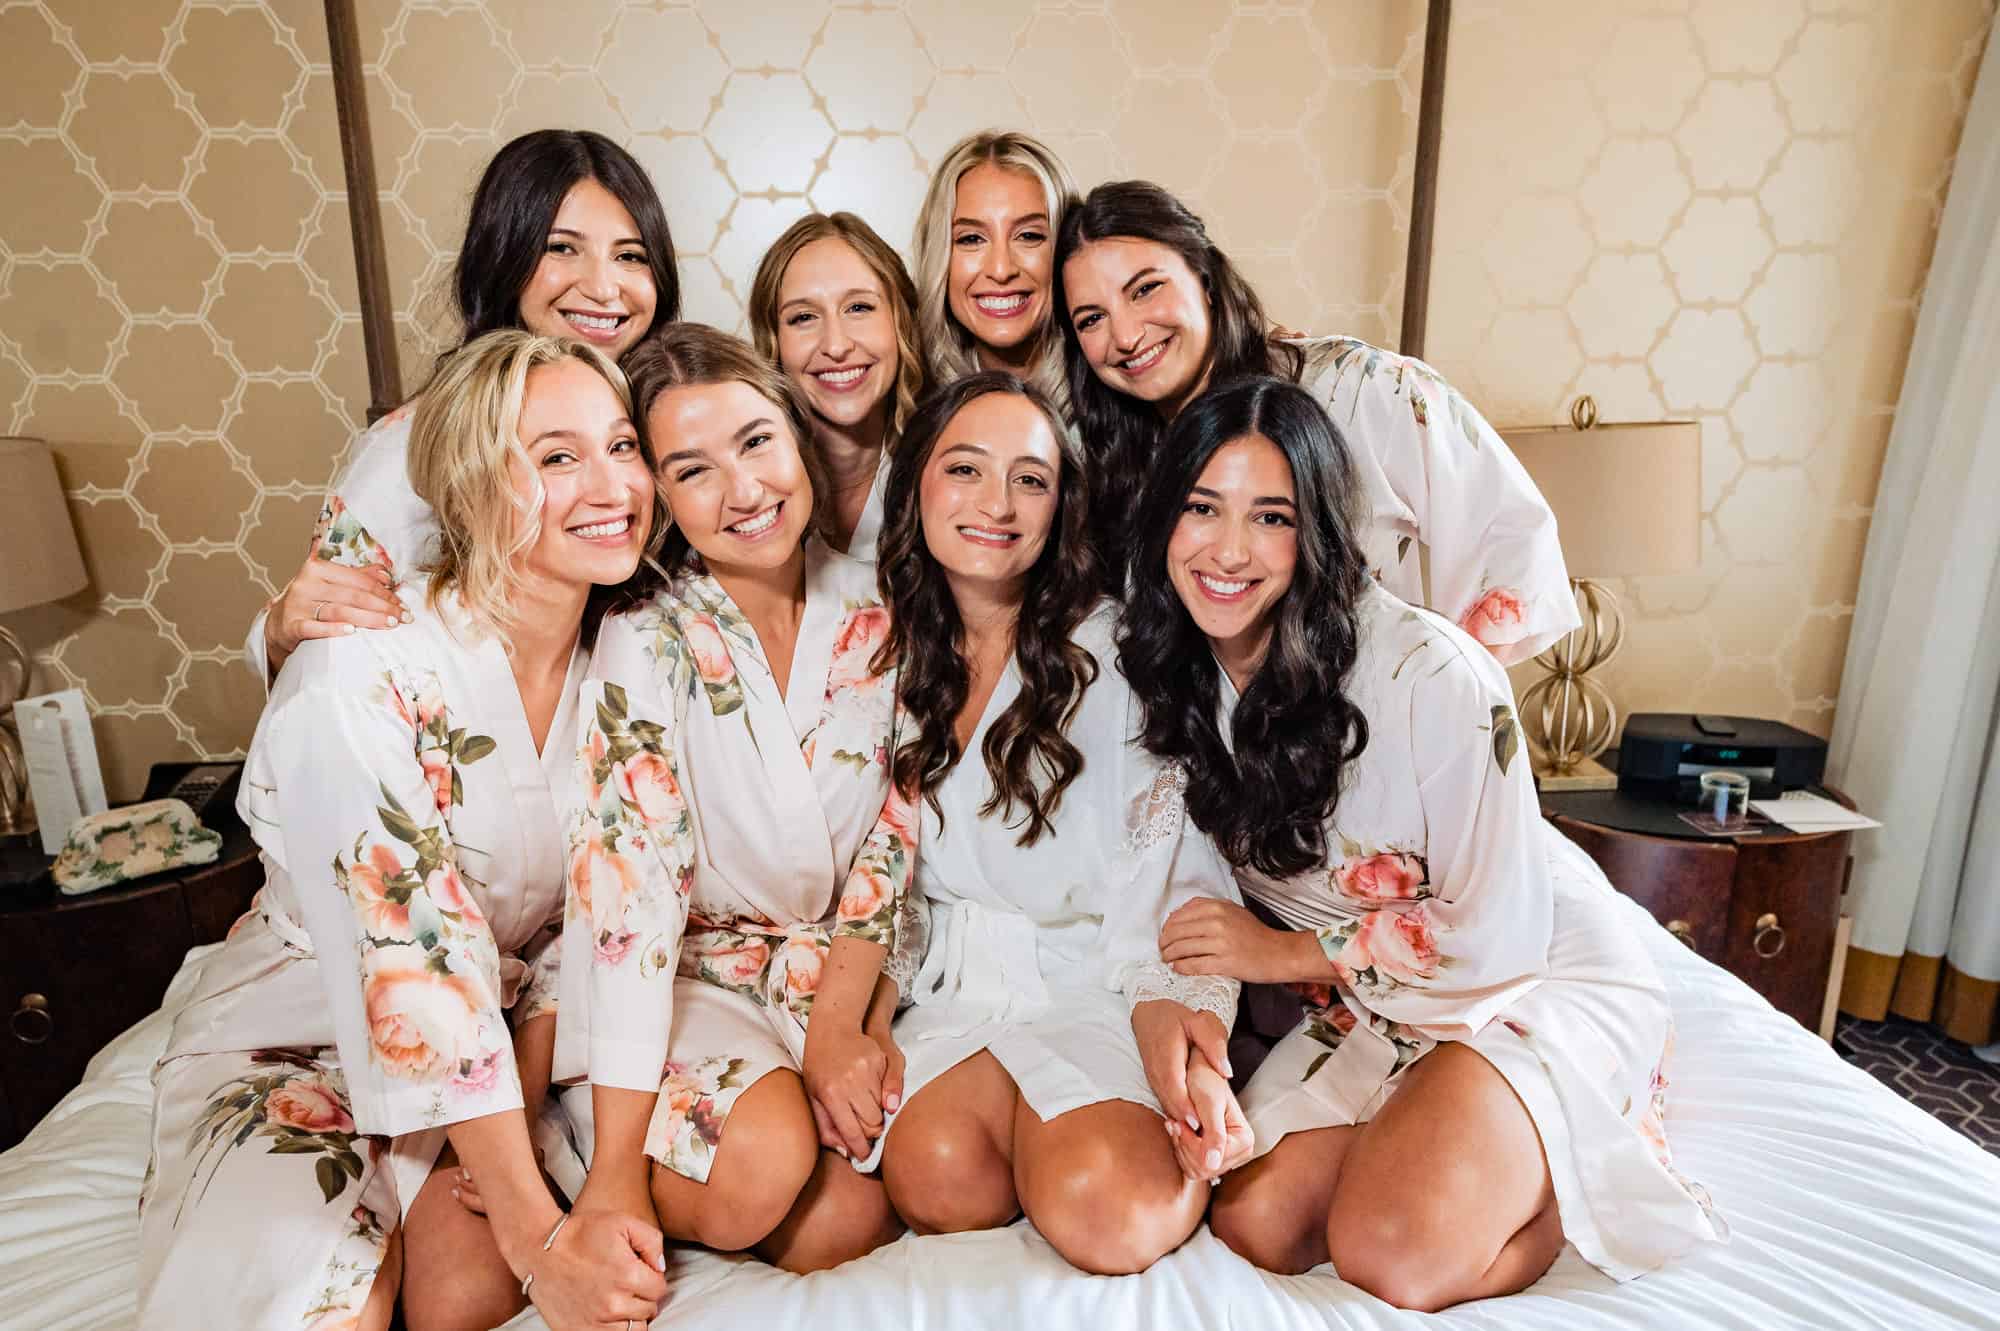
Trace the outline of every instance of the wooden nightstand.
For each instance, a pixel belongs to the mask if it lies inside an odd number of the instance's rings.
[[[214,820],[225,841],[216,862],[77,897],[60,896],[48,879],[0,897],[0,1002],[8,1027],[0,1033],[0,1150],[12,1145],[81,1080],[86,1065],[104,1044],[158,1007],[190,947],[221,939],[264,881],[254,842],[232,816]]]
[[[1819,1028],[1828,987],[1850,859],[1848,831],[1808,834],[1774,832],[1726,838],[1671,834],[1678,809],[1611,791],[1543,793],[1540,805],[1555,826],[1592,856],[1619,890],[1636,899],[1688,947],[1740,977],[1778,1008],[1814,1031]]]

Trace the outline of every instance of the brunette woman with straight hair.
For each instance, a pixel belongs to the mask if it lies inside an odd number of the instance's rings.
[[[888,1124],[880,1162],[891,1200],[910,1227],[927,1234],[1000,1226],[1023,1212],[1069,1262],[1094,1273],[1140,1272],[1191,1234],[1207,1203],[1207,1183],[1179,1166],[1175,1132],[1220,1165],[1242,1145],[1241,1120],[1225,1120],[1226,1090],[1194,1048],[1220,1061],[1236,993],[1233,980],[1179,980],[1159,962],[1153,938],[1175,902],[1231,890],[1226,869],[1199,836],[1184,838],[1177,774],[1129,742],[1137,716],[1111,656],[1112,609],[1099,596],[1084,473],[1053,404],[1027,381],[989,370],[940,389],[918,412],[891,471],[879,573],[895,627],[880,659],[897,661],[912,736],[895,758],[898,781],[919,793],[922,844],[915,881],[931,914],[932,942],[895,1036],[907,1059],[904,1107]]]
[[[1192,211],[1168,191],[1148,181],[1101,184],[1064,216],[1057,251],[1057,296],[1073,415],[1091,450],[1092,479],[1106,530],[1126,532],[1141,484],[1155,465],[1170,422],[1204,389],[1247,374],[1271,374],[1303,384],[1355,443],[1355,474],[1364,502],[1357,534],[1370,572],[1405,601],[1427,603],[1416,543],[1429,547],[1429,605],[1460,624],[1505,664],[1525,660],[1579,624],[1551,513],[1520,463],[1478,413],[1429,366],[1349,337],[1308,338],[1275,330],[1256,293]]]
[[[1621,1281],[1654,1269],[1724,1232],[1701,1189],[1675,1170],[1664,1127],[1672,1019],[1664,987],[1604,874],[1541,817],[1504,670],[1467,632],[1398,599],[1366,576],[1356,535],[1351,462],[1341,432],[1305,388],[1260,375],[1211,389],[1177,415],[1142,491],[1118,656],[1141,707],[1144,746],[1186,776],[1188,816],[1226,853],[1242,891],[1275,922],[1223,897],[1182,905],[1159,932],[1160,955],[1180,974],[1286,986],[1295,1021],[1241,1093],[1257,1157],[1221,1180],[1210,1224],[1221,1241],[1265,1270],[1295,1274],[1330,1259],[1342,1278],[1397,1306],[1426,1311],[1521,1290],[1544,1273],[1567,1239],[1590,1263]]]
[[[502,147],[484,169],[472,200],[451,286],[460,323],[458,340],[435,362],[441,367],[456,349],[496,329],[511,328],[584,342],[616,360],[657,323],[679,317],[680,287],[666,215],[646,171],[625,150],[596,132],[547,129],[523,134]],[[411,490],[406,463],[412,415],[424,389],[361,433],[350,447],[347,464],[327,493],[304,565],[255,618],[245,642],[244,659],[267,685],[301,641],[396,625],[408,619],[397,588],[435,552],[436,514]]]

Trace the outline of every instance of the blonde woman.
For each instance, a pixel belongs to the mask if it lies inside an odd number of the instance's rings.
[[[926,389],[925,365],[917,344],[916,291],[900,258],[865,221],[849,212],[808,215],[792,225],[763,256],[753,283],[748,315],[756,348],[791,380],[809,409],[814,445],[828,476],[828,491],[821,515],[829,543],[859,560],[872,561],[881,521],[881,490],[894,444]]]
[[[908,803],[891,798],[889,755],[896,750],[896,680],[874,664],[889,627],[872,565],[831,551],[816,532],[824,481],[807,412],[788,380],[743,341],[696,324],[668,325],[628,357],[636,406],[661,457],[660,489],[673,521],[661,555],[667,584],[641,606],[608,618],[582,699],[581,798],[574,820],[557,1077],[589,1076],[589,1092],[562,1100],[592,1158],[579,1206],[657,1218],[670,1236],[724,1251],[750,1250],[794,1271],[831,1267],[893,1238],[899,1229],[880,1183],[853,1170],[900,1099],[901,1065],[887,1026],[913,966],[901,917],[915,849]]]
[[[576,695],[596,634],[600,590],[631,579],[655,525],[653,467],[634,425],[625,378],[599,350],[507,329],[486,334],[448,358],[414,413],[408,446],[412,489],[439,517],[440,547],[424,584],[404,587],[405,628],[304,642],[278,680],[253,740],[239,807],[261,848],[268,877],[257,908],[206,963],[196,1000],[180,1015],[156,1074],[153,1158],[141,1216],[139,1322],[149,1328],[349,1326],[384,1331],[398,1309],[409,1329],[498,1324],[532,1301],[555,1331],[649,1319],[666,1290],[658,1231],[624,1216],[566,1216],[540,1175],[528,1134],[547,1076],[553,1007],[527,979],[546,962],[563,896],[562,796],[575,762]],[[476,1174],[484,1218],[452,1200],[464,1172]]]
[[[1033,382],[1060,406],[1067,403],[1061,334],[1053,325],[1055,244],[1066,208],[1078,191],[1060,158],[1041,141],[1018,131],[984,130],[965,137],[946,153],[933,175],[916,226],[914,245],[920,321],[932,381],[941,384],[980,370],[1001,369]]]

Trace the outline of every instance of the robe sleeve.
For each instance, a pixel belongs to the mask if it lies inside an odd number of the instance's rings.
[[[922,959],[922,938],[906,938],[915,904],[910,901],[916,859],[918,818],[914,801],[891,782],[879,817],[858,852],[842,887],[834,936],[859,938],[888,948],[883,971],[897,984],[899,995],[906,994]]]
[[[677,964],[687,922],[697,851],[673,736],[677,716],[671,672],[658,666],[643,649],[643,631],[627,617],[612,617],[601,630],[592,673],[580,696],[579,805],[571,824],[565,912],[564,1017],[558,1024],[557,1081],[570,1081],[586,1073],[593,1084],[657,1092],[669,1045]]]
[[[1395,534],[1393,550],[1378,557],[1400,562],[1416,559],[1412,540],[1429,547],[1430,607],[1462,627],[1506,665],[1532,656],[1580,624],[1552,512],[1518,459],[1483,417],[1427,363],[1340,337],[1311,346],[1308,385],[1345,435],[1365,492]],[[1416,585],[1413,573],[1396,581],[1407,600]]]
[[[1544,978],[1553,927],[1553,888],[1540,838],[1538,805],[1504,674],[1473,642],[1440,629],[1429,650],[1438,659],[1410,690],[1413,761],[1427,834],[1416,874],[1408,873],[1409,850],[1394,852],[1398,872],[1368,872],[1383,854],[1356,859],[1353,847],[1332,873],[1350,895],[1380,903],[1317,931],[1319,940],[1342,982],[1352,988],[1369,1010],[1442,1039],[1467,1039]]]
[[[1241,898],[1231,873],[1209,839],[1187,821],[1184,805],[1186,773],[1178,764],[1163,764],[1127,737],[1140,733],[1136,700],[1132,702],[1123,730],[1092,750],[1100,762],[1116,753],[1121,772],[1122,825],[1106,832],[1117,839],[1112,895],[1106,906],[1104,930],[1108,986],[1123,991],[1131,1008],[1153,1000],[1168,1000],[1217,1016],[1227,1031],[1233,1024],[1241,982],[1226,976],[1181,976],[1160,958],[1158,939],[1166,917],[1185,902],[1204,896],[1240,903]],[[1094,688],[1123,687],[1122,679],[1101,680]]]
[[[308,556],[352,567],[384,566],[394,578],[402,576],[389,549],[415,549],[435,524],[427,508],[411,491],[407,477],[408,422],[413,408],[407,404],[359,434],[352,447],[352,460],[327,493],[307,546]],[[270,682],[264,633],[269,613],[268,604],[254,617],[244,644],[243,660],[267,690]],[[377,530],[372,534],[360,515],[368,512]],[[274,570],[289,580],[293,569]]]
[[[366,651],[343,642],[274,705],[281,709],[267,739],[284,860],[321,970],[358,1131],[398,1135],[522,1107],[504,1004],[501,961],[475,885],[461,876],[447,817],[463,791],[451,763],[454,735],[448,704],[432,672],[385,665]]]

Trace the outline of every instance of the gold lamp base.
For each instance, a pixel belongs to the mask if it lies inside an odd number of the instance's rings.
[[[37,821],[31,798],[25,761],[15,726],[13,704],[25,693],[29,675],[29,661],[24,647],[16,636],[4,626],[0,626],[0,842],[23,838],[37,830]]]
[[[1617,731],[1617,709],[1599,682],[1588,673],[1611,660],[1622,644],[1623,616],[1617,599],[1605,587],[1588,579],[1570,579],[1582,619],[1581,625],[1534,659],[1550,672],[1530,686],[1519,699],[1519,713],[1537,780],[1543,790],[1615,789],[1616,776],[1594,760],[1609,746]]]

